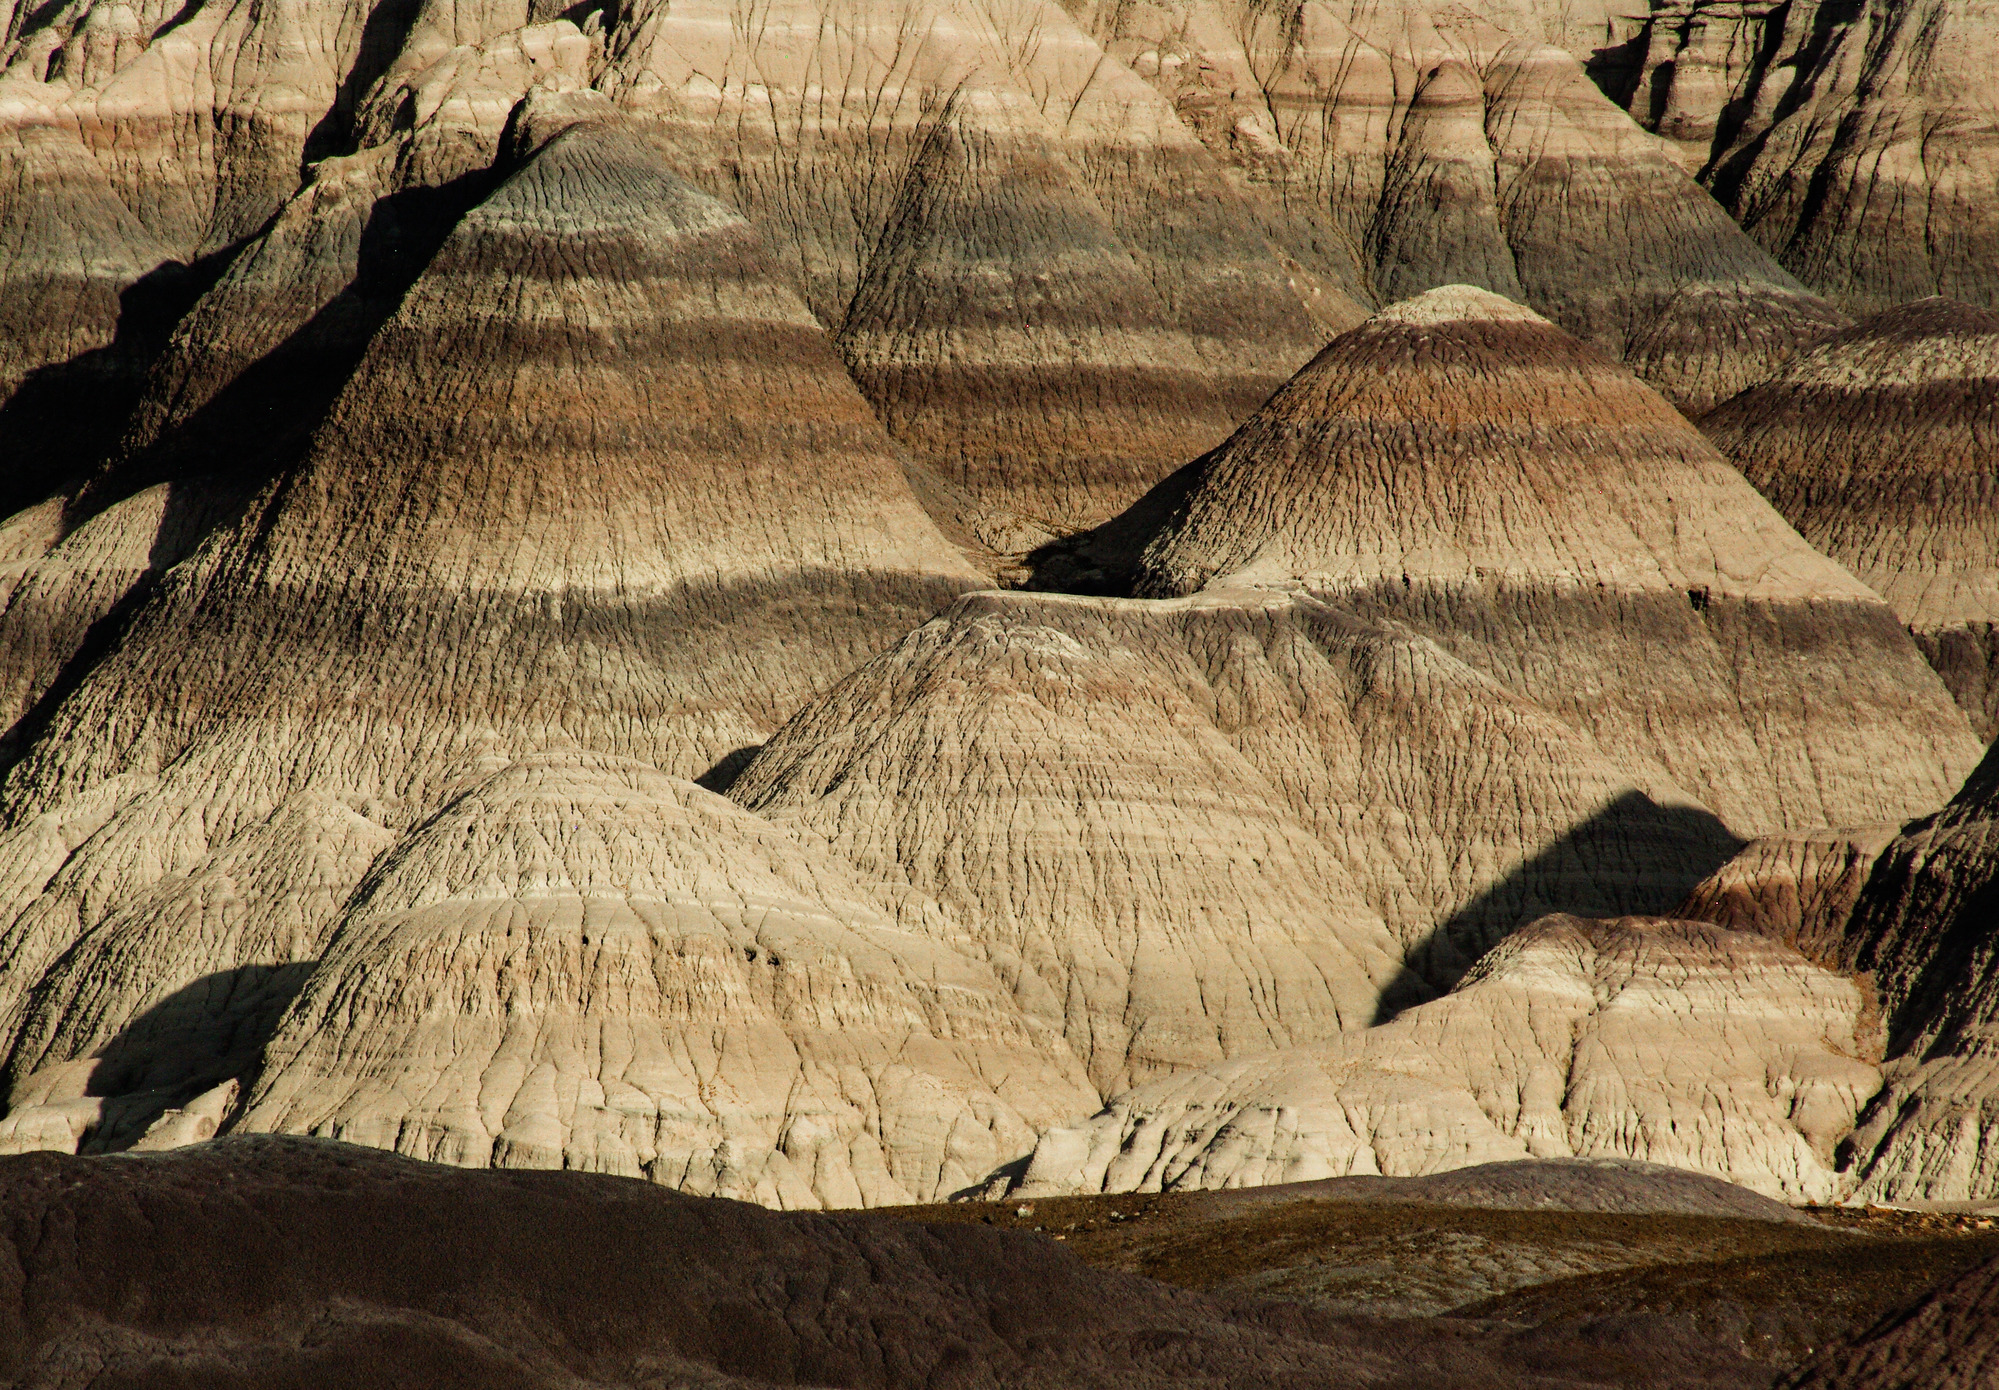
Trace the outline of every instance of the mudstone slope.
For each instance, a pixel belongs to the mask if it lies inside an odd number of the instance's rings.
[[[1781,372],[1700,418],[1703,431],[1814,546],[1843,565],[1891,604],[1985,738],[1999,731],[1999,522],[1992,514],[1999,460],[1999,313],[1932,296],[1872,316],[1800,353]]]

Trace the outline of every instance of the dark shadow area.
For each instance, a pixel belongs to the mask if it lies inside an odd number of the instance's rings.
[[[179,1108],[204,1092],[235,1077],[247,1084],[261,1059],[262,1049],[318,962],[305,961],[271,965],[249,965],[211,974],[186,985],[134,1018],[99,1054],[86,1088],[87,1095],[112,1098],[98,1127],[85,1137],[81,1152],[113,1152],[130,1147],[165,1110]]]
[[[1104,597],[1135,597],[1137,593],[1138,567],[1146,546],[1156,537],[1171,534],[1183,520],[1187,500],[1205,476],[1211,453],[1182,466],[1156,485],[1123,512],[1092,529],[1065,536],[1028,554],[1025,577],[1017,587],[1030,590]]]
[[[1650,22],[1633,37],[1620,44],[1596,48],[1584,65],[1586,74],[1610,101],[1622,109],[1628,109],[1644,70],[1644,63],[1650,49],[1651,27]]]
[[[373,7],[364,25],[354,62],[338,87],[333,102],[309,134],[302,151],[302,164],[308,165],[333,155],[352,152],[354,140],[353,119],[359,102],[395,62],[422,7],[422,0],[388,0]]]
[[[750,744],[734,749],[715,762],[709,769],[694,779],[696,784],[716,794],[725,795],[762,748],[763,744]]]
[[[1386,1022],[1402,1009],[1450,991],[1488,950],[1519,928],[1549,913],[1563,912],[1588,917],[1666,914],[1687,897],[1692,887],[1734,856],[1745,844],[1705,809],[1661,805],[1633,790],[1618,797],[1532,856],[1453,914],[1411,952],[1398,978],[1384,992],[1375,1024]]]
[[[219,277],[240,246],[231,246],[192,263],[164,262],[120,292],[118,321],[111,344],[30,371],[0,407],[0,456],[17,463],[0,474],[0,518],[52,497],[87,476],[115,449],[139,401],[150,367],[164,350],[176,325]]]
[[[353,281],[268,352],[247,365],[203,404],[145,448],[124,451],[84,486],[71,510],[72,526],[157,482],[201,476],[250,492],[302,461],[316,431],[359,366],[376,332],[396,310],[465,213],[489,194],[498,177],[493,171],[477,171],[440,186],[407,189],[377,201],[363,229]],[[201,344],[183,344],[160,367],[183,375],[202,370]],[[149,384],[157,394],[172,388],[156,375]]]

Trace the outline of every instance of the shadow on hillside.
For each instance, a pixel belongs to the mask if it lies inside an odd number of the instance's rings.
[[[248,965],[207,975],[176,990],[132,1019],[98,1054],[85,1094],[106,1098],[101,1121],[84,1140],[83,1152],[116,1152],[131,1147],[162,1114],[235,1077],[247,1090],[261,1061],[263,1048],[318,962],[302,961],[279,964]]]
[[[1612,800],[1463,905],[1411,950],[1400,976],[1383,992],[1375,1023],[1385,1022],[1403,1009],[1450,991],[1491,947],[1532,920],[1556,912],[1592,917],[1664,914],[1685,898],[1693,886],[1731,858],[1745,844],[1704,808],[1660,805],[1635,790]]]

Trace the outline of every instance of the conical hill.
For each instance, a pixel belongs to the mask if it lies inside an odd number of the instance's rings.
[[[1588,730],[1606,747],[1654,759],[1739,832],[1905,818],[1941,801],[1977,758],[1977,743],[1893,615],[1872,592],[1806,543],[1678,413],[1624,369],[1521,306],[1472,287],[1451,285],[1393,306],[1335,340],[1226,441],[1107,528],[1136,552],[1136,589],[1157,596],[1241,584],[1299,586],[1415,627],[1497,682]]]
[[[979,581],[914,501],[886,438],[813,317],[769,265],[744,219],[667,172],[654,148],[608,123],[585,121],[560,133],[464,218],[373,340],[305,457],[166,576],[102,660],[52,707],[4,782],[6,901],[0,912],[0,1015],[15,1093],[60,1101],[34,1074],[98,1054],[145,1012],[174,997],[222,1025],[233,971],[317,960],[344,900],[385,844],[423,824],[486,761],[559,750],[627,757],[687,779],[770,733],[795,706]],[[188,1049],[185,1081],[235,1044],[214,1040]]]

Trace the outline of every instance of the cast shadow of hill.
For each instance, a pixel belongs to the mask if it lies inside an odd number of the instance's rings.
[[[1383,992],[1374,1023],[1384,1023],[1404,1009],[1450,991],[1488,950],[1517,929],[1551,912],[1593,917],[1667,914],[1701,881],[1733,856],[1746,844],[1704,808],[1659,804],[1635,790],[1622,793],[1524,861],[1458,909],[1410,951],[1398,978]]]
[[[131,1147],[161,1115],[234,1078],[248,1091],[266,1044],[317,964],[316,960],[242,966],[206,975],[176,990],[132,1019],[99,1053],[86,1086],[86,1094],[106,1098],[101,1120],[82,1144],[83,1152],[116,1152]]]

